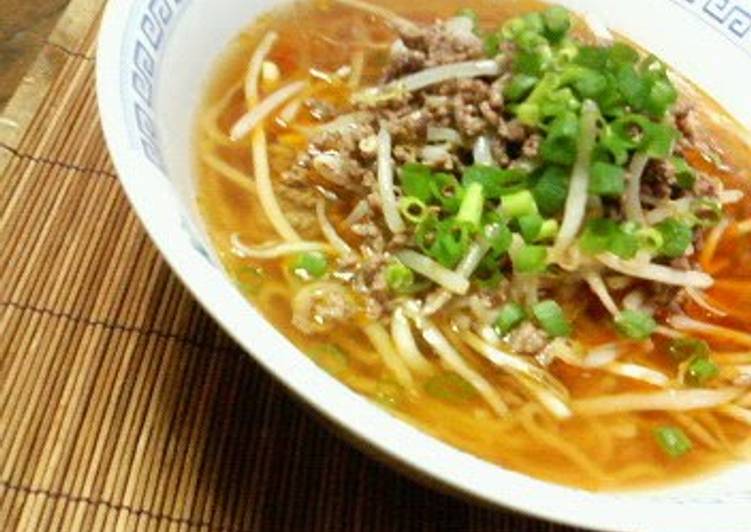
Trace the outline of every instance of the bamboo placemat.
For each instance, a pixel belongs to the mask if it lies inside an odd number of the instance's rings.
[[[360,454],[324,429],[212,322],[175,278],[148,239],[120,189],[100,131],[94,91],[95,38],[104,0],[73,0],[41,54],[0,120],[0,530],[190,530],[561,530],[551,525],[508,513],[483,508],[425,489]]]

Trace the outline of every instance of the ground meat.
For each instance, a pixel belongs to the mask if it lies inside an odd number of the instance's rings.
[[[400,116],[395,117],[386,124],[395,142],[402,142],[412,144],[421,144],[425,142],[428,126],[431,120],[429,112],[422,109],[416,109]]]
[[[425,52],[421,50],[408,48],[401,38],[392,45],[390,62],[385,75],[385,80],[390,81],[421,70],[425,67],[427,56]]]
[[[292,321],[293,325],[305,334],[316,334],[325,332],[330,330],[338,323],[344,322],[352,317],[356,311],[356,307],[346,287],[338,283],[332,282],[319,282],[304,287],[295,295],[292,302],[293,314]]]
[[[675,116],[676,126],[683,135],[686,140],[690,143],[695,142],[698,136],[699,123],[694,108],[688,105],[686,105],[677,110]]]
[[[651,159],[646,167],[643,176],[641,193],[660,199],[671,198],[677,185],[675,174],[675,169],[672,164],[665,160]]]
[[[457,94],[453,99],[454,113],[454,119],[458,130],[464,135],[470,137],[474,137],[483,133],[487,127],[487,120],[481,114],[478,106],[472,103],[467,103],[461,95]]]
[[[310,98],[305,101],[304,103],[311,115],[318,120],[323,121],[327,121],[333,119],[336,115],[336,108],[329,103],[318,99]]]
[[[508,342],[515,353],[534,355],[543,350],[546,346],[548,341],[548,337],[546,333],[536,327],[531,322],[526,321],[509,335]]]
[[[723,189],[723,185],[721,181],[706,174],[700,173],[696,181],[693,191],[695,195],[702,197],[716,197]]]
[[[523,143],[529,134],[528,130],[521,122],[516,119],[514,119],[507,121],[502,121],[499,125],[497,131],[502,138],[511,142],[518,143]]]
[[[542,142],[542,136],[536,133],[529,135],[522,145],[522,155],[530,159],[536,159],[539,155],[540,146]]]
[[[472,32],[471,23],[467,24],[459,18],[425,28],[399,28],[400,38],[392,49],[391,64],[388,71],[389,79],[428,67],[484,58],[483,42]]]

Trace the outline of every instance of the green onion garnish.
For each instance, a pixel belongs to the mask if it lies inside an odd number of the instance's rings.
[[[579,120],[576,114],[572,112],[564,112],[557,117],[550,127],[547,136],[541,145],[540,150],[542,156],[544,160],[552,163],[564,165],[572,165],[576,161],[577,149],[577,143],[579,127]]]
[[[528,176],[525,171],[517,169],[512,169],[506,170],[493,166],[474,165],[466,169],[463,174],[462,183],[464,187],[468,187],[474,184],[478,184],[482,185],[485,198],[492,199],[499,199],[502,195],[516,191],[520,186],[524,184]]]
[[[403,293],[408,292],[410,288],[414,285],[415,279],[413,271],[397,260],[393,260],[385,269],[385,278],[388,288],[396,293]]]
[[[458,222],[467,223],[474,227],[479,227],[482,217],[484,206],[484,200],[483,185],[478,182],[472,182],[466,189],[456,218]]]
[[[532,190],[533,195],[541,213],[546,216],[554,216],[560,213],[564,208],[568,192],[569,184],[569,172],[563,168],[558,166],[549,166],[545,170],[537,182]]]
[[[415,163],[407,163],[401,169],[401,187],[403,195],[414,197],[422,201],[427,203],[430,199],[432,195],[431,188],[431,169],[427,166]]]
[[[700,387],[705,385],[711,380],[719,375],[719,368],[715,362],[710,358],[706,356],[696,356],[689,362],[686,373],[686,380],[690,385]]]
[[[551,240],[555,239],[558,234],[560,228],[557,220],[553,219],[549,219],[544,221],[541,227],[538,235],[536,240],[540,242],[545,241]]]
[[[654,429],[654,435],[656,440],[662,450],[668,455],[674,458],[679,458],[692,450],[693,446],[691,441],[680,428],[672,426],[664,426]]]
[[[539,237],[543,226],[544,220],[539,214],[529,214],[519,218],[518,221],[520,232],[526,243],[534,243]]]
[[[292,271],[299,276],[306,279],[319,279],[327,273],[328,269],[328,260],[324,254],[317,252],[299,254],[292,267]]]
[[[512,256],[512,260],[514,269],[517,273],[537,274],[544,272],[547,266],[547,261],[548,251],[546,247],[542,246],[525,244],[518,249]]]
[[[711,227],[716,225],[723,219],[723,214],[722,205],[717,201],[707,198],[699,198],[691,202],[690,209],[693,216],[693,221],[702,227]]]
[[[668,350],[673,359],[679,362],[696,357],[708,357],[710,354],[710,347],[706,341],[692,338],[680,338],[671,340]]]
[[[428,209],[424,202],[413,196],[405,196],[400,199],[399,204],[399,210],[402,216],[409,221],[415,224],[418,224],[422,222],[428,217],[429,213]]]
[[[616,198],[621,196],[624,192],[626,187],[624,178],[625,170],[619,166],[601,162],[595,162],[591,168],[590,174],[589,193],[593,195]]]
[[[505,100],[509,102],[518,102],[527,96],[537,84],[539,82],[539,78],[524,74],[516,74],[504,88],[503,93]]]
[[[464,191],[458,181],[453,175],[446,173],[437,173],[432,176],[429,184],[432,197],[448,212],[453,214],[458,211]]]
[[[501,336],[505,335],[522,323],[526,318],[526,313],[523,307],[516,303],[508,303],[503,306],[494,324],[495,331]]]
[[[689,190],[693,189],[696,182],[696,173],[687,162],[686,160],[681,157],[671,157],[669,160],[673,167],[675,172],[676,180],[679,186],[684,189]]]
[[[545,33],[552,41],[556,42],[565,36],[571,27],[571,18],[568,10],[560,6],[554,6],[547,9],[543,13],[543,17],[545,25]]]
[[[523,190],[519,192],[503,196],[502,199],[501,206],[503,214],[510,218],[518,218],[526,215],[538,213],[537,205],[531,192],[527,190]]]
[[[535,305],[532,309],[532,311],[537,321],[544,330],[552,337],[566,337],[571,335],[572,328],[559,304],[552,300],[546,300]]]
[[[648,314],[644,312],[627,309],[621,312],[615,319],[615,325],[618,332],[622,335],[630,339],[637,340],[644,340],[650,337],[657,327],[655,320]]]
[[[687,225],[675,219],[671,218],[662,222],[655,227],[661,234],[663,238],[663,244],[659,251],[660,255],[671,258],[678,258],[683,256],[691,244],[694,237],[692,229]]]

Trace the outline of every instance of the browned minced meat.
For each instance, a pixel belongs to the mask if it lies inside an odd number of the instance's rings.
[[[536,327],[531,322],[526,321],[509,334],[507,340],[514,352],[522,354],[535,355],[544,349],[548,342],[548,337],[546,333]]]
[[[423,29],[402,30],[399,38],[392,47],[392,54],[390,64],[386,71],[386,81],[391,80],[430,67],[482,58],[484,57],[482,41],[472,33],[460,33],[451,31],[445,23],[440,23]]]

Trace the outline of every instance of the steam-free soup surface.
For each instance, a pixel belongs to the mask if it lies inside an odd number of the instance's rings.
[[[407,316],[415,343],[427,362],[427,371],[416,371],[414,365],[390,363],[375,345],[379,332],[370,327],[374,315],[392,349],[397,345],[390,337],[396,304],[390,299],[371,302],[354,290],[356,303],[364,307],[331,328],[297,326],[293,301],[300,292],[323,282],[324,292],[334,285],[352,290],[352,270],[341,257],[301,253],[273,258],[254,258],[238,252],[237,245],[259,248],[283,241],[259,199],[255,132],[232,141],[230,131],[251,106],[244,92],[249,61],[269,31],[279,34],[265,61],[258,97],[260,102],[291,82],[305,81],[306,87],[278,107],[263,123],[271,182],[285,218],[305,242],[327,242],[319,224],[318,202],[338,235],[354,250],[365,249],[372,236],[354,231],[349,217],[366,196],[358,186],[334,183],[308,169],[294,174],[319,127],[353,111],[352,96],[384,82],[397,32],[379,16],[333,2],[301,3],[262,17],[229,44],[209,84],[196,132],[200,206],[217,253],[239,288],[264,316],[326,371],[391,412],[443,440],[497,464],[544,479],[590,489],[616,489],[677,481],[745,458],[749,439],[749,391],[751,359],[751,236],[749,196],[724,204],[720,229],[708,227],[686,257],[693,269],[713,276],[713,283],[696,302],[675,287],[667,289],[650,315],[669,332],[651,331],[645,338],[623,337],[612,316],[581,277],[573,277],[553,264],[536,280],[539,300],[556,301],[573,333],[558,345],[577,345],[576,356],[593,355],[590,367],[557,358],[545,351],[558,338],[528,314],[534,306],[522,298],[519,307],[526,307],[529,335],[538,334],[541,345],[527,350],[520,333],[500,334],[494,346],[544,371],[564,387],[566,404],[623,394],[654,394],[668,390],[697,391],[738,390],[730,404],[711,408],[630,410],[623,412],[581,413],[573,406],[570,416],[557,416],[519,376],[492,363],[464,340],[481,313],[498,313],[514,299],[517,259],[502,261],[504,281],[474,298],[453,298],[430,319],[471,370],[490,386],[508,412],[501,415],[479,388],[438,355]],[[741,129],[703,94],[680,81],[681,105],[694,107],[692,118],[701,122],[706,143],[683,143],[680,154],[699,174],[721,179],[727,191],[748,193],[751,157]],[[476,14],[482,36],[514,17],[546,8],[536,2],[433,1],[418,3],[383,1],[377,3],[415,23],[427,26],[470,8]],[[676,345],[709,347],[707,358],[718,373],[700,387],[685,384],[686,362],[675,358]],[[629,282],[625,274],[599,269],[622,312],[631,285],[656,302],[659,290]],[[694,343],[675,344],[676,329],[666,322],[669,313],[680,313],[683,320],[726,328],[681,332]],[[635,367],[650,370],[668,381],[656,384],[626,375]],[[424,300],[441,287],[432,286],[394,298]],[[606,359],[615,348],[619,365],[596,364],[597,348]],[[577,22],[573,34],[592,43],[587,29]],[[384,233],[389,234],[376,206],[371,213]],[[689,441],[690,450],[668,440],[676,435]],[[400,380],[398,367],[410,373],[410,387]],[[395,156],[396,176],[403,176],[402,162]],[[603,204],[619,205],[618,200],[604,196]],[[302,172],[309,181],[289,183]],[[555,250],[555,237],[541,246]],[[477,138],[461,131],[465,144]],[[461,167],[445,170],[461,177]],[[506,165],[495,152],[493,164]],[[516,232],[518,220],[507,223]],[[412,277],[419,290],[420,274]]]

